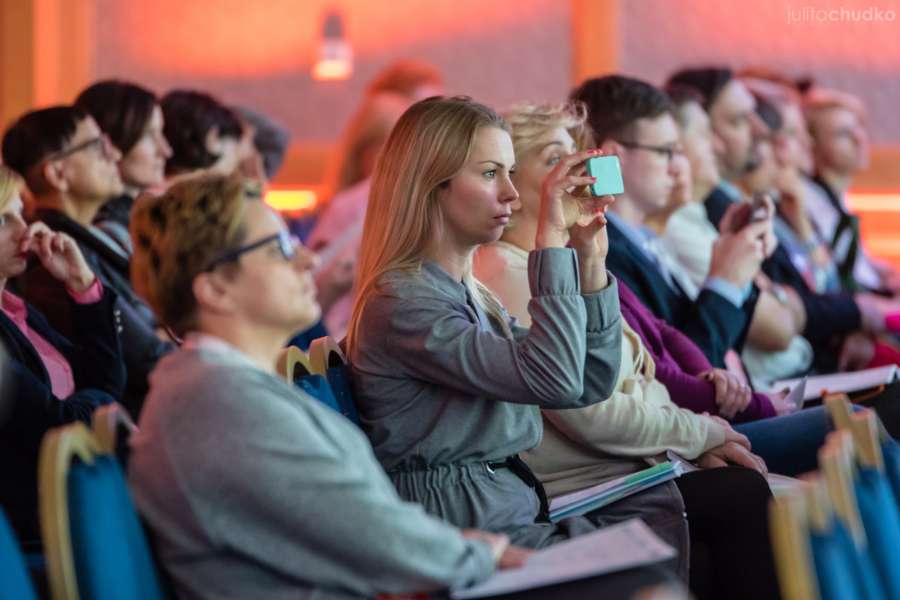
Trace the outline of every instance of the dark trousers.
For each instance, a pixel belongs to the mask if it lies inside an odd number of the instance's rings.
[[[768,521],[768,506],[771,493],[764,477],[754,471],[741,467],[727,467],[690,472],[676,480],[686,509],[691,541],[690,568],[690,588],[698,599],[776,599],[780,597],[772,554]]]

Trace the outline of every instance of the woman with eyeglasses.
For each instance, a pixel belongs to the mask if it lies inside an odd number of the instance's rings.
[[[261,201],[258,185],[221,177],[207,177],[175,183],[162,197],[138,199],[130,227],[135,244],[133,279],[160,319],[185,341],[177,351],[163,358],[151,376],[151,387],[137,433],[132,437],[129,479],[136,504],[154,534],[161,563],[172,579],[179,598],[355,598],[462,588],[487,577],[496,567],[520,564],[526,552],[508,546],[507,537],[475,531],[464,532],[429,516],[418,506],[402,501],[374,457],[365,435],[350,421],[275,374],[275,361],[289,336],[320,318],[312,274],[314,255],[291,239],[281,218]]]
[[[94,408],[115,401],[121,396],[126,381],[113,311],[116,294],[103,287],[84,259],[76,243],[66,234],[52,231],[43,223],[26,224],[23,218],[22,179],[8,168],[0,165],[0,345],[4,351],[4,370],[0,392],[0,452],[4,456],[0,502],[26,549],[36,549],[41,545],[38,518],[37,471],[39,449],[43,435],[50,429],[78,420],[89,422]],[[64,299],[75,316],[75,329],[70,336],[63,336],[49,324],[42,314],[10,289],[10,280],[21,275],[33,255],[65,289]]]
[[[75,107],[59,106],[30,112],[18,119],[4,134],[2,150],[4,162],[24,178],[34,197],[33,217],[74,239],[92,270],[106,287],[117,295],[116,307],[120,315],[123,352],[128,375],[127,387],[121,401],[133,415],[138,415],[147,387],[147,376],[160,356],[172,347],[156,334],[156,321],[151,310],[135,293],[130,284],[128,258],[108,244],[92,223],[102,205],[110,198],[122,193],[123,186],[117,165],[121,155],[90,115]],[[66,335],[71,335],[78,326],[63,285],[42,265],[34,265],[21,278],[19,287],[25,298],[45,314],[54,328]]]

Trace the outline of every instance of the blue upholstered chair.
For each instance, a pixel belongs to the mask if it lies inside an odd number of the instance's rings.
[[[129,600],[159,600],[163,597],[157,572],[142,528],[119,463],[113,455],[102,453],[96,439],[82,422],[49,431],[42,444],[39,464],[40,512],[42,535],[47,558],[50,589],[54,599]]]
[[[359,415],[352,394],[350,382],[349,365],[345,355],[338,344],[333,338],[326,336],[315,340],[310,345],[309,354],[310,366],[313,373],[323,375],[328,381],[335,399],[338,405],[338,411],[359,426]]]
[[[900,546],[900,511],[886,471],[878,418],[873,410],[865,409],[852,415],[851,426],[855,445],[856,467],[854,471],[854,489],[861,517],[869,544],[870,552],[886,595],[890,598],[900,598],[900,572],[897,561],[897,551]]]
[[[854,478],[854,444],[851,432],[844,429],[830,433],[824,446],[819,453],[819,466],[831,500],[838,525],[835,530],[841,544],[846,550],[844,568],[850,569],[855,578],[860,598],[887,598],[886,592],[878,572],[872,548],[860,513]]]
[[[4,512],[0,508],[0,600],[33,600],[37,597],[27,570],[23,554],[16,538],[7,520]]]

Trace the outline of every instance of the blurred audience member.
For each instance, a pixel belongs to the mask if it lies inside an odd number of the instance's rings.
[[[155,334],[156,322],[150,309],[132,290],[129,278],[129,261],[98,237],[92,224],[100,207],[109,199],[123,193],[123,185],[116,165],[121,155],[90,115],[75,107],[59,106],[27,113],[15,122],[3,136],[3,160],[24,177],[33,194],[35,204],[34,217],[75,240],[92,271],[97,274],[104,286],[115,291],[121,319],[124,358],[128,374],[127,388],[122,401],[133,415],[137,415],[147,388],[147,376],[160,356],[171,347]],[[45,265],[35,265],[22,276],[20,289],[26,299],[41,310],[55,329],[67,336],[74,335],[80,325],[77,312],[68,301],[64,283]]]
[[[261,162],[262,169],[266,182],[274,177],[281,166],[290,141],[290,134],[286,128],[277,123],[261,112],[245,107],[237,107],[235,108],[246,126],[253,129],[252,141],[254,152],[248,159],[254,161],[258,158]]]
[[[40,445],[44,434],[50,429],[78,420],[90,423],[93,408],[117,400],[122,394],[125,382],[114,310],[116,293],[104,288],[83,257],[76,243],[66,234],[52,231],[41,222],[26,225],[22,215],[22,179],[6,167],[0,166],[0,346],[3,362],[3,389],[0,395],[0,447],[4,460],[0,501],[20,539],[31,549],[39,546],[37,471]],[[66,338],[49,325],[42,314],[9,289],[9,280],[24,273],[29,255],[33,255],[62,287],[60,300],[68,305],[74,316],[74,330]]]
[[[856,96],[836,90],[814,87],[805,96],[805,110],[810,133],[814,141],[815,176],[812,181],[816,184],[808,201],[807,211],[819,233],[831,246],[840,276],[846,289],[883,291],[893,294],[900,290],[900,275],[887,264],[872,260],[866,253],[860,237],[859,218],[847,209],[846,196],[854,176],[867,167],[869,162],[869,139],[866,129],[864,105]]]
[[[669,83],[691,87],[702,97],[716,140],[715,148],[722,179],[704,201],[707,217],[717,227],[730,206],[743,198],[737,183],[759,163],[754,138],[761,130],[761,121],[755,117],[755,99],[743,82],[736,78],[730,68],[708,67],[680,71],[670,78]],[[865,366],[872,360],[871,344],[856,344],[853,334],[861,328],[876,332],[885,330],[884,315],[875,306],[860,306],[853,295],[845,292],[819,294],[812,289],[804,276],[792,262],[787,250],[780,244],[763,265],[764,272],[772,281],[790,286],[801,298],[807,318],[803,334],[815,349],[815,368],[829,373],[839,367],[858,368]]]
[[[188,174],[200,171],[216,174],[232,174],[245,158],[249,147],[247,141],[253,138],[236,113],[208,94],[191,90],[172,90],[163,97],[161,103],[163,113],[165,136],[173,151],[166,163],[166,173],[169,177]]]
[[[102,232],[96,234],[103,239],[104,232],[130,256],[132,249],[128,228],[131,208],[136,198],[143,190],[162,187],[165,180],[165,164],[173,153],[163,133],[163,112],[154,93],[133,83],[115,80],[106,80],[95,83],[83,91],[76,100],[75,106],[92,116],[101,130],[105,133],[121,155],[118,166],[124,189],[124,193],[107,201],[100,209],[95,218],[95,223]]]
[[[316,278],[326,328],[331,335],[340,338],[344,336],[350,316],[352,298],[350,292],[371,183],[370,177],[381,149],[394,125],[406,109],[415,101],[442,93],[443,81],[438,70],[425,63],[403,60],[388,67],[373,79],[361,104],[345,129],[335,160],[330,168],[322,207],[315,227],[308,239],[309,246],[320,253],[322,264]]]
[[[718,173],[713,145],[713,136],[708,117],[700,104],[699,96],[689,88],[673,86],[669,89],[686,154],[690,166],[688,184],[693,201],[675,212],[660,227],[663,243],[691,280],[691,285],[699,287],[707,276],[712,260],[713,247],[720,234],[707,218],[703,200],[718,183]],[[774,284],[759,272],[754,279],[760,292],[741,357],[750,379],[758,389],[767,390],[772,381],[808,372],[812,359],[812,347],[800,334],[804,328],[805,316],[802,304],[794,291]],[[771,148],[759,147],[760,160],[754,172],[760,187],[764,191],[774,182],[775,172]]]

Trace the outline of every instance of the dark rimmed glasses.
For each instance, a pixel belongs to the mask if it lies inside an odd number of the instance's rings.
[[[98,136],[85,141],[69,148],[52,153],[44,159],[49,161],[62,159],[88,149],[96,149],[98,153],[104,156],[109,156],[112,143],[106,134],[102,134]]]
[[[615,140],[621,145],[627,148],[634,149],[639,149],[652,152],[666,157],[667,161],[671,162],[674,156],[684,154],[684,149],[679,146],[661,146],[640,144],[640,143]]]
[[[282,230],[276,234],[268,236],[256,241],[225,252],[210,263],[204,271],[208,272],[225,263],[237,261],[242,255],[255,250],[273,242],[277,242],[277,246],[281,254],[286,261],[292,260],[297,255],[298,239],[287,230]]]

